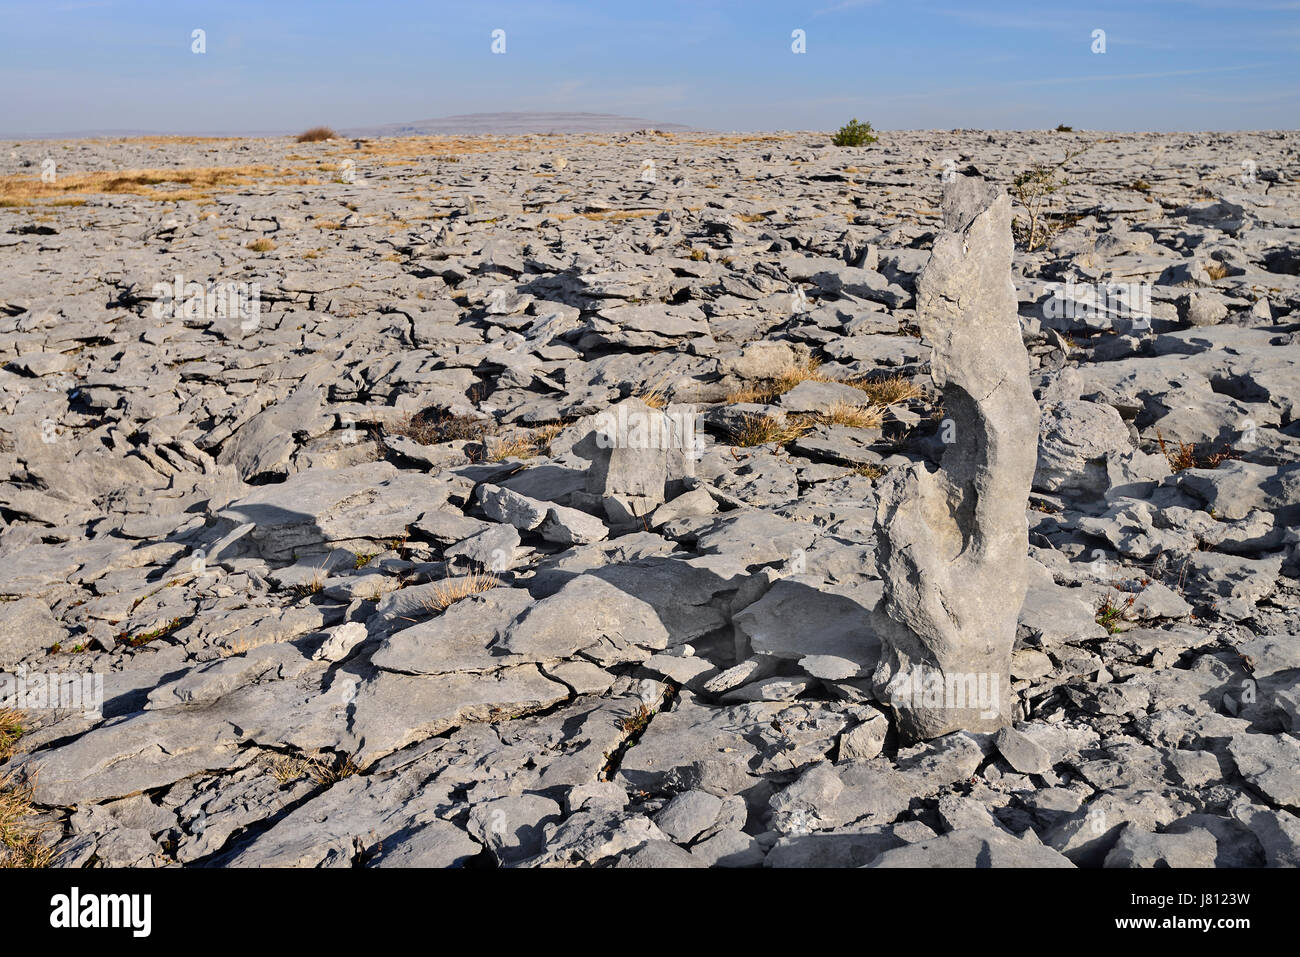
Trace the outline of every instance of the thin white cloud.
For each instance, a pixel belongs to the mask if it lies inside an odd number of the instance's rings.
[[[816,17],[863,7],[877,5],[881,0],[840,0],[842,1],[831,6],[815,10],[812,15]]]

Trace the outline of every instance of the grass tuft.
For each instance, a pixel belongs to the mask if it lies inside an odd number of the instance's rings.
[[[461,599],[489,590],[500,584],[496,576],[485,572],[473,572],[464,576],[445,579],[435,587],[433,597],[428,601],[426,606],[429,610],[440,612]]]
[[[815,358],[810,358],[791,364],[781,371],[773,378],[755,386],[748,386],[730,393],[724,400],[729,403],[766,403],[789,391],[802,382],[807,381],[829,382],[834,380],[820,372],[821,361]]]
[[[342,759],[329,762],[319,758],[311,759],[309,767],[310,772],[319,784],[329,786],[343,779],[359,773],[360,769],[350,755],[345,755]]]
[[[14,175],[0,177],[0,205],[18,206],[46,200],[64,201],[73,198],[68,194],[124,194],[169,201],[198,200],[209,198],[210,191],[219,187],[248,185],[273,174],[272,168],[260,164],[232,167],[217,167],[102,171],[61,175],[51,184],[32,177]],[[156,188],[163,186],[181,185],[190,189]]]
[[[488,461],[498,462],[510,459],[523,459],[535,457],[539,452],[537,443],[534,437],[528,434],[517,434],[507,438],[497,438],[488,443],[487,457]]]
[[[49,868],[53,858],[53,849],[42,840],[43,827],[28,822],[39,813],[32,806],[33,787],[31,781],[18,779],[15,774],[0,775],[0,868]]]
[[[533,441],[540,455],[550,455],[550,444],[558,436],[565,426],[561,421],[541,426],[533,431]]]
[[[663,409],[667,404],[667,397],[662,383],[661,383],[647,389],[643,389],[634,393],[634,397],[638,399],[647,406],[653,409]]]
[[[873,463],[864,463],[852,467],[851,471],[855,474],[874,480],[880,478],[887,473],[887,469],[881,465]]]
[[[731,435],[733,444],[739,447],[753,447],[771,444],[783,445],[795,440],[809,430],[810,426],[807,422],[790,419],[783,421],[774,416],[761,414],[749,413],[743,417],[740,425],[733,429]]]
[[[311,762],[295,755],[277,755],[269,760],[268,769],[282,787],[309,773],[311,769]]]
[[[875,406],[861,407],[838,401],[822,413],[818,413],[812,417],[815,422],[821,424],[846,426],[852,428],[878,428],[882,423],[882,408]]]
[[[489,430],[490,423],[482,418],[466,415],[455,415],[441,410],[424,410],[387,425],[383,430],[390,435],[406,436],[423,445],[429,445],[453,441],[483,441]]]
[[[8,708],[0,708],[0,763],[8,760],[14,752],[17,741],[23,735],[24,731],[21,723],[22,715],[19,711]]]
[[[899,373],[883,378],[854,380],[846,383],[862,391],[869,396],[874,404],[883,407],[906,401],[923,397],[925,394],[924,390]]]

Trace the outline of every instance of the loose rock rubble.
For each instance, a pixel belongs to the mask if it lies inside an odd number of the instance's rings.
[[[0,154],[0,176],[32,179],[52,154],[68,193],[0,206],[0,696],[29,681],[0,789],[26,779],[42,836],[60,866],[1294,866],[1300,862],[1300,424],[1300,134],[885,133],[873,147],[839,148],[817,133],[730,137],[641,133],[301,144],[280,140],[10,142]],[[964,289],[924,278],[934,250],[984,263],[990,249],[957,250],[962,237],[995,240],[941,218],[945,169],[1005,188],[1020,171],[1085,147],[1054,200],[1057,229],[1043,248],[1013,250],[1014,299],[992,271]],[[888,624],[920,622],[904,598],[908,581],[932,612],[993,622],[994,717],[981,726],[897,701],[881,666],[904,645]],[[1010,479],[988,516],[965,514],[961,481],[985,481],[977,463],[939,490],[945,523],[898,518],[925,501],[910,496],[967,457],[1001,456],[1033,479],[1023,517]],[[957,393],[1026,359],[1033,405],[1008,415],[962,405]],[[1019,314],[1019,340],[963,344],[927,295],[974,302],[973,329],[1002,306]],[[30,692],[44,674],[100,680],[103,707],[50,707]],[[1094,296],[1106,284],[1139,286],[1151,301],[1144,318]],[[937,572],[973,540],[991,547],[971,577]],[[207,187],[179,170],[244,169]],[[118,184],[75,191],[80,176],[119,171]]]

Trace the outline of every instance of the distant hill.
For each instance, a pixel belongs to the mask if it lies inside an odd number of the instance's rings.
[[[682,125],[603,113],[563,112],[504,112],[465,114],[400,123],[360,127],[335,127],[343,136],[367,138],[393,136],[446,135],[518,135],[534,133],[612,133],[651,129],[680,132],[695,129]],[[268,131],[220,131],[186,132],[134,129],[103,129],[0,137],[0,139],[40,140],[110,139],[148,136],[273,137],[299,134],[303,128]]]
[[[480,113],[450,116],[403,123],[340,129],[341,133],[350,136],[366,137],[474,134],[509,135],[538,133],[603,133],[626,132],[644,129],[656,129],[664,131],[685,131],[693,128],[682,125],[603,113],[563,112],[504,112],[500,113]]]

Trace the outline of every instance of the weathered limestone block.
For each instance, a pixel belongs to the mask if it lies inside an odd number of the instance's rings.
[[[591,502],[602,506],[610,522],[616,525],[642,524],[647,515],[664,502],[684,490],[686,477],[694,474],[694,464],[703,448],[694,406],[672,405],[662,409],[650,407],[638,398],[629,397],[594,418],[592,432],[575,447],[575,451],[591,462],[587,473],[586,492]]]
[[[1027,499],[1035,469],[1039,413],[1028,382],[1029,366],[1018,323],[1016,294],[1011,277],[1010,197],[979,179],[960,177],[944,191],[944,227],[917,282],[918,321],[924,338],[932,344],[932,377],[941,394],[946,417],[940,428],[946,447],[938,472],[917,464],[883,484],[877,514],[878,562],[886,589],[872,617],[885,649],[875,682],[893,708],[904,740],[928,739],[961,729],[990,732],[1009,723],[1009,667],[1018,614],[1026,591]]]

